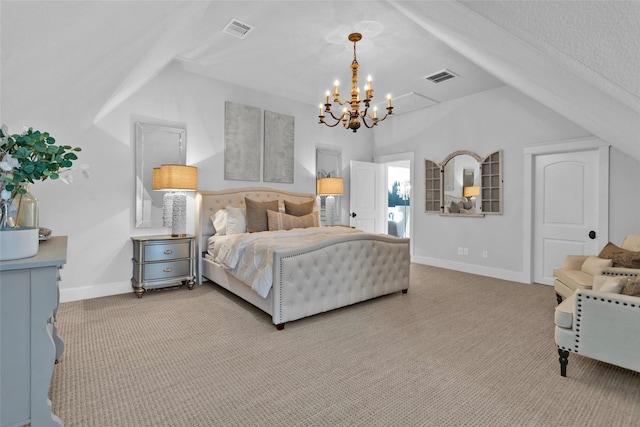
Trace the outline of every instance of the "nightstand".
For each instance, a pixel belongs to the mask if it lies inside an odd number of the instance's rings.
[[[131,280],[134,291],[138,298],[141,298],[146,290],[187,284],[191,291],[195,282],[195,236],[189,235],[182,237],[173,237],[169,235],[158,235],[154,236],[135,236],[131,238],[133,242],[133,276]]]

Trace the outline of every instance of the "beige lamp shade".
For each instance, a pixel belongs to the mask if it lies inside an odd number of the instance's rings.
[[[472,197],[479,196],[480,194],[480,187],[478,186],[468,186],[463,188],[463,196],[466,197]]]
[[[153,168],[153,190],[166,190],[189,191],[196,191],[198,186],[198,172],[196,167],[183,165],[169,164],[165,164],[158,168]]]
[[[344,194],[344,186],[342,178],[331,177],[329,178],[321,178],[317,180],[317,195],[340,195]]]

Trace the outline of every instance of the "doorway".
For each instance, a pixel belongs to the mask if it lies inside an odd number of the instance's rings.
[[[387,186],[387,234],[403,237],[411,238],[412,228],[413,199],[414,193],[414,181],[413,172],[414,152],[406,152],[388,155],[378,156],[374,160],[383,165],[383,169]]]
[[[411,165],[409,160],[403,160],[384,164],[386,165],[387,186],[387,234],[399,237],[409,237],[410,233],[411,177]]]

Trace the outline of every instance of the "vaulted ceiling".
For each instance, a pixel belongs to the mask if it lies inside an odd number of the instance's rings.
[[[511,85],[636,158],[640,156],[640,1],[407,1],[127,1],[5,1],[0,2],[1,72],[0,113],[6,117],[30,107],[52,114],[75,114],[80,125],[95,123],[174,61],[189,71],[312,105],[320,104],[336,78],[340,80],[343,95],[348,92],[353,46],[346,38],[350,32],[361,32],[364,38],[356,47],[362,82],[368,73],[373,76],[374,97],[379,103],[390,92],[396,100],[396,113],[428,106],[504,85]],[[232,18],[253,27],[243,40],[222,31]],[[423,77],[445,69],[452,71],[458,77],[438,84],[429,82]],[[65,112],[56,107],[65,104]]]

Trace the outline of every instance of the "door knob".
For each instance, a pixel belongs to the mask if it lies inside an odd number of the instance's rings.
[[[591,239],[595,239],[596,237],[596,232],[592,230],[588,233],[589,238]]]
[[[358,215],[354,212],[352,212],[350,216],[353,218],[354,218]]]

